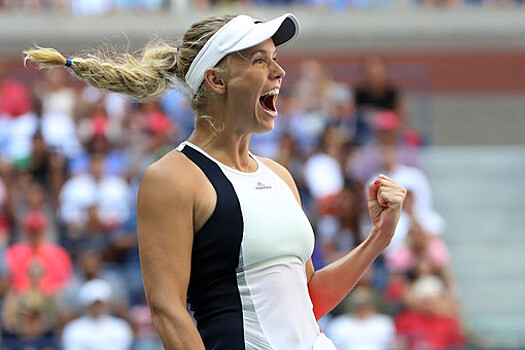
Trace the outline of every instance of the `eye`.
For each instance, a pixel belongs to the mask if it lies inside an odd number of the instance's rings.
[[[256,64],[259,64],[266,63],[266,60],[262,58],[257,58],[252,61]]]

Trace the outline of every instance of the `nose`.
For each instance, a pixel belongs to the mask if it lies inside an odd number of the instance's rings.
[[[285,77],[286,73],[284,69],[274,60],[272,60],[273,64],[273,66],[271,72],[271,78],[272,80],[281,79]]]

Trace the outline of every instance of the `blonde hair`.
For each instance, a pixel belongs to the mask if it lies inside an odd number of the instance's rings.
[[[167,88],[174,87],[183,90],[189,91],[185,82],[185,76],[192,62],[198,53],[213,34],[235,16],[228,15],[220,17],[210,17],[195,23],[186,31],[178,48],[157,39],[149,42],[142,51],[141,57],[137,59],[129,53],[123,55],[113,54],[108,57],[99,53],[89,54],[85,57],[72,57],[69,62],[58,50],[38,47],[24,51],[25,61],[30,60],[39,63],[41,67],[51,67],[69,65],[74,74],[91,85],[97,88],[125,94],[141,101],[152,99],[160,96]],[[206,84],[202,84],[196,94],[190,97],[192,106],[196,111],[205,106],[208,96]],[[219,62],[218,66],[220,70],[221,62]]]

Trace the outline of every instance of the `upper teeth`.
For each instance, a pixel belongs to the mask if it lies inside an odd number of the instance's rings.
[[[273,95],[277,95],[279,92],[279,88],[276,88],[272,89],[261,96]]]

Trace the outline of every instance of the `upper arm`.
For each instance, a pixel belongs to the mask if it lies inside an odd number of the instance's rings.
[[[166,156],[158,162],[149,167],[144,176],[139,190],[137,206],[138,220],[138,240],[141,264],[144,280],[145,289],[149,305],[153,308],[162,308],[172,306],[186,307],[186,294],[190,276],[191,258],[194,231],[193,226],[193,213],[194,197],[192,193],[192,179],[182,159],[164,159],[170,156]]]

